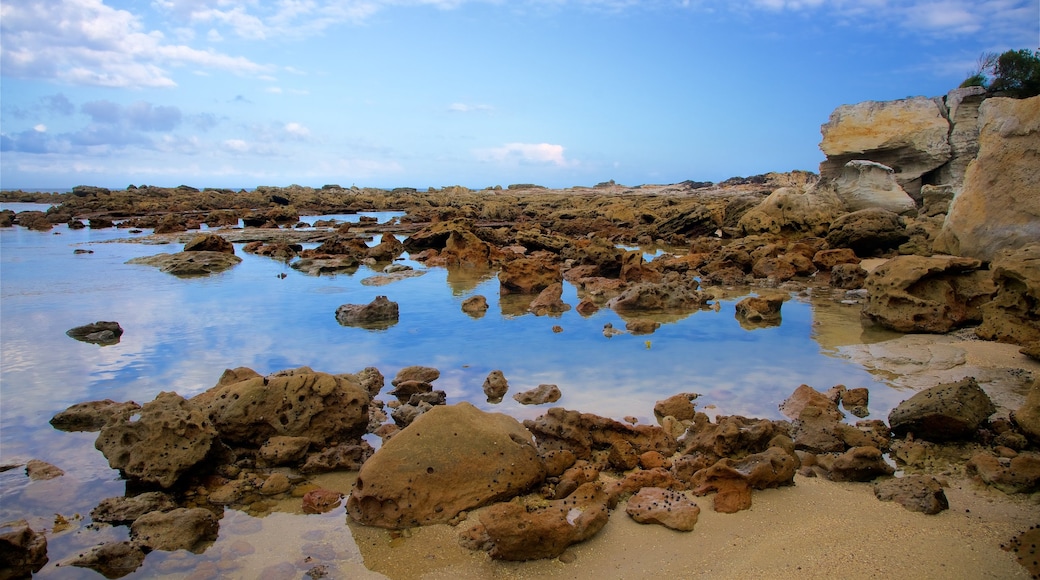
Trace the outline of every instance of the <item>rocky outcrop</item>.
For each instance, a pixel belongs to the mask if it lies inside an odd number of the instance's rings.
[[[900,256],[889,260],[874,270],[867,278],[865,284],[869,297],[863,311],[864,316],[885,327],[901,332],[921,332],[944,333],[972,322],[982,321],[981,307],[993,294],[993,286],[988,272],[978,270],[981,265],[978,260],[946,256]]]
[[[137,570],[145,560],[146,554],[142,546],[134,542],[124,541],[122,542],[108,542],[93,547],[81,553],[58,564],[60,566],[70,566],[90,569],[107,578],[121,578]]]
[[[118,469],[129,477],[168,488],[174,484],[182,474],[206,458],[217,439],[217,431],[205,413],[175,393],[163,391],[152,401],[142,406],[137,420],[124,419],[107,423],[101,430],[94,445],[106,458],[113,469]]]
[[[96,522],[102,522],[117,525],[131,523],[147,513],[156,511],[161,512],[171,511],[178,508],[171,495],[163,492],[146,492],[135,496],[106,498],[99,503],[90,513],[91,519]]]
[[[1001,250],[1021,248],[1040,239],[1040,112],[1040,96],[1028,99],[990,98],[981,103],[979,117],[980,132],[978,156],[967,167],[962,190],[954,197],[940,235],[935,243],[936,251],[976,258],[985,261],[993,260]]]
[[[677,443],[674,437],[660,427],[648,425],[631,425],[595,415],[577,412],[557,407],[549,409],[545,414],[533,420],[525,420],[524,424],[536,437],[540,450],[568,450],[580,459],[590,459],[594,450],[608,450],[616,444],[623,442],[630,446],[635,454],[639,455],[648,451],[656,451],[668,456],[674,453],[677,447]]]
[[[670,310],[687,310],[705,307],[712,300],[713,296],[698,289],[698,282],[692,278],[688,280],[673,280],[659,284],[649,283],[638,283],[630,286],[606,303],[608,307],[620,313],[629,312],[650,312]]]
[[[906,99],[883,102],[869,101],[838,107],[821,128],[822,138],[820,148],[828,158],[820,165],[821,180],[837,179],[847,162],[855,160],[870,160],[894,169],[897,183],[913,197],[920,191],[922,176],[944,165],[951,157],[952,153],[948,137],[950,126],[938,99],[914,97]]]
[[[880,208],[899,214],[916,210],[916,203],[897,183],[892,168],[875,162],[862,160],[853,160],[845,164],[834,183],[835,191],[845,204],[847,210],[851,212],[869,208]]]
[[[520,561],[558,557],[571,545],[585,540],[596,534],[608,522],[607,495],[598,483],[586,483],[566,498],[534,506],[526,506],[516,502],[498,503],[481,512],[478,524],[465,529],[459,541],[466,547],[488,551],[493,559]]]
[[[888,210],[875,207],[852,212],[842,215],[832,222],[826,236],[827,244],[833,248],[849,248],[861,257],[868,257],[877,253],[894,249],[909,240],[905,222],[900,216]]]
[[[968,165],[977,155],[979,147],[979,109],[987,96],[985,87],[974,86],[955,89],[949,92],[944,99],[951,128],[949,135],[951,151],[951,160],[939,170],[938,182],[950,184],[953,188],[959,191],[963,185],[965,173]]]
[[[70,337],[80,341],[97,344],[103,346],[118,344],[124,331],[117,321],[98,321],[93,323],[76,327],[65,332]]]
[[[569,310],[572,307],[562,300],[563,288],[562,283],[556,282],[542,290],[528,308],[529,311],[537,316],[542,316],[546,315],[557,316]]]
[[[169,253],[136,258],[127,261],[126,264],[146,265],[156,267],[161,271],[180,277],[201,277],[225,271],[240,263],[242,259],[235,255],[222,252],[200,251]]]
[[[1026,345],[1040,341],[1040,244],[1035,244],[1015,250],[1002,250],[990,265],[996,290],[993,300],[981,305],[982,323],[976,331],[980,338],[1022,345]]]
[[[908,510],[933,515],[950,508],[941,484],[934,477],[921,475],[910,475],[902,477],[883,480],[874,484],[874,494],[880,501],[893,501],[901,505]]]
[[[530,433],[513,418],[500,414],[482,412],[466,402],[454,405],[434,407],[390,439],[362,466],[347,505],[349,516],[360,523],[387,528],[401,528],[449,521],[462,511],[516,496],[545,478],[545,469]]]
[[[536,294],[554,284],[562,282],[562,272],[559,265],[549,260],[534,258],[518,258],[503,264],[498,276],[500,284],[500,291],[501,295],[516,294]]]
[[[970,475],[977,476],[981,481],[1006,493],[1030,493],[1040,490],[1040,453],[1034,452],[1020,452],[1009,458],[1000,457],[989,451],[980,451],[972,456],[966,465],[966,472]]]
[[[1040,442],[1040,378],[1036,378],[1031,386],[1025,401],[1019,408],[1011,413],[1011,419],[1025,435],[1035,442]]]
[[[844,203],[830,185],[803,188],[783,187],[774,191],[755,207],[743,214],[738,223],[738,227],[744,234],[769,233],[776,234],[798,232],[813,235],[822,235],[826,233],[832,221],[847,211]]]
[[[915,438],[935,442],[971,438],[984,421],[997,410],[991,400],[971,376],[955,383],[942,384],[919,392],[907,400],[900,403],[889,415],[889,423],[893,432],[900,436],[911,432]]]
[[[191,399],[191,403],[204,414],[225,443],[258,449],[274,437],[305,437],[315,446],[325,446],[333,443],[356,440],[366,431],[369,419],[369,393],[351,375],[331,375],[303,367],[266,376],[248,376],[242,381],[233,376]]]
[[[355,326],[368,329],[385,329],[396,324],[399,319],[399,304],[391,301],[385,296],[377,296],[373,301],[366,305],[352,304],[343,304],[336,311],[336,319],[342,326]]]
[[[779,325],[781,318],[781,309],[783,302],[787,299],[787,295],[774,294],[770,295],[745,297],[735,305],[735,315],[742,323],[749,323],[760,326],[773,325]]]

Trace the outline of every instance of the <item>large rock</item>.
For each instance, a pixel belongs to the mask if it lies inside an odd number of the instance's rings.
[[[389,440],[363,465],[347,504],[348,513],[355,521],[388,529],[447,522],[462,511],[519,495],[545,478],[545,469],[530,432],[514,419],[502,414],[483,412],[466,402],[449,406],[434,406]]]
[[[971,376],[957,382],[942,384],[919,392],[907,400],[900,403],[889,415],[889,423],[893,432],[901,436],[911,431],[915,438],[935,442],[968,438],[972,436],[986,419],[994,413],[996,409],[991,400]]]
[[[952,188],[958,191],[962,188],[967,167],[971,160],[975,158],[979,149],[979,108],[987,97],[985,87],[974,86],[955,89],[949,92],[944,99],[947,110],[947,116],[951,125],[949,136],[952,158],[940,171],[939,182],[951,184]]]
[[[552,558],[559,556],[572,544],[586,540],[596,534],[608,521],[607,495],[598,483],[585,483],[565,499],[550,501],[538,506],[530,507],[514,502],[498,503],[481,512],[478,525],[465,530],[463,544],[468,547],[486,549],[494,559],[518,561]]]
[[[109,422],[102,428],[95,442],[95,447],[102,452],[113,469],[118,469],[127,476],[167,488],[172,486],[182,474],[206,458],[217,439],[217,432],[206,414],[174,392],[161,392],[154,400],[143,405],[136,420],[122,419]]]
[[[1040,376],[1032,384],[1024,402],[1017,410],[1011,412],[1011,419],[1026,436],[1036,442],[1040,442]]]
[[[817,186],[810,188],[783,187],[776,190],[740,218],[738,226],[745,234],[797,232],[813,235],[822,235],[826,233],[832,221],[846,212],[845,204],[831,186]]]
[[[636,521],[643,524],[654,523],[679,531],[693,531],[701,510],[698,505],[681,492],[655,487],[647,487],[641,489],[629,499],[626,508],[626,513]]]
[[[833,248],[850,248],[859,256],[864,257],[896,248],[910,239],[904,220],[898,215],[886,209],[875,207],[851,212],[841,216],[832,222],[826,236],[827,244]]]
[[[195,236],[188,242],[184,246],[183,251],[187,252],[196,251],[207,251],[234,254],[234,249],[233,244],[217,234],[209,233],[200,233]]]
[[[46,537],[43,532],[37,532],[31,529],[25,520],[18,520],[0,524],[0,579],[29,578],[41,569],[48,562]]]
[[[972,257],[985,261],[993,260],[1000,250],[1021,248],[1040,239],[1040,144],[1040,95],[1029,99],[991,98],[981,103],[979,119],[980,130],[978,156],[968,165],[962,190],[955,195],[941,233],[935,244],[936,251]]]
[[[209,510],[202,508],[178,508],[167,512],[152,512],[142,515],[131,525],[130,532],[131,538],[139,544],[150,549],[167,551],[186,550],[196,553],[202,553],[217,536],[219,525],[218,518]]]
[[[155,511],[166,512],[178,508],[170,494],[162,492],[146,492],[135,496],[127,497],[126,496],[107,498],[101,501],[90,513],[91,519],[95,522],[102,522],[117,525],[131,523],[147,513]]]
[[[93,547],[59,564],[61,566],[71,566],[91,569],[107,578],[121,578],[137,570],[145,560],[146,554],[144,549],[135,542],[121,541],[123,542],[107,542]]]
[[[1014,250],[1002,250],[990,265],[996,290],[993,300],[982,305],[982,323],[977,330],[978,337],[985,339],[1024,345],[1040,341],[1040,243]]]
[[[893,501],[901,505],[908,510],[933,515],[949,508],[949,504],[941,485],[934,477],[922,475],[911,475],[903,477],[884,480],[874,484],[874,494],[880,501]]]
[[[192,398],[191,403],[208,417],[221,439],[230,444],[259,448],[274,437],[305,437],[317,448],[336,443],[355,440],[365,433],[369,419],[369,393],[350,375],[331,375],[302,367],[262,377],[245,375],[244,381],[233,375],[210,389]]]
[[[562,282],[563,276],[559,265],[551,261],[537,258],[519,258],[503,264],[498,276],[500,284],[500,291],[501,295],[516,294],[533,294],[538,293],[554,284]]]
[[[887,328],[901,332],[920,332],[943,333],[982,319],[981,307],[994,292],[988,272],[977,271],[981,265],[978,260],[947,256],[899,256],[884,263],[868,275],[865,284],[870,296],[862,312],[866,317]]]
[[[222,252],[202,251],[192,251],[188,252],[168,253],[136,258],[127,261],[128,264],[146,265],[156,267],[161,271],[180,277],[200,277],[222,272],[240,263],[242,259],[235,255]]]
[[[648,312],[655,312],[671,310],[687,310],[705,307],[715,296],[700,291],[696,280],[692,279],[688,281],[676,280],[659,284],[649,283],[638,283],[629,287],[607,302],[608,307],[620,313],[637,311]]]
[[[845,202],[847,210],[851,212],[869,208],[880,208],[899,214],[917,209],[915,202],[897,183],[892,168],[875,162],[862,160],[854,160],[848,162],[842,169],[834,184],[837,194]]]
[[[399,319],[399,304],[391,301],[385,296],[377,296],[373,301],[366,305],[352,304],[341,305],[336,312],[336,319],[343,326],[355,326],[368,329],[385,329],[397,323]]]
[[[828,180],[837,178],[845,164],[853,160],[869,160],[894,168],[897,182],[913,197],[920,189],[920,180],[923,175],[945,164],[952,157],[948,137],[950,126],[937,99],[914,97],[906,99],[883,102],[869,101],[838,107],[821,128],[822,138],[820,148],[827,158],[820,166],[821,179]]]

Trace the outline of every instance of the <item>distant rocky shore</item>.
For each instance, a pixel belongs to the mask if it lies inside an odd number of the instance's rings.
[[[751,286],[758,294],[737,304],[738,316],[747,327],[776,324],[785,298],[795,291],[861,305],[865,322],[903,333],[971,332],[978,339],[1018,345],[1024,355],[1040,361],[1040,98],[988,98],[982,88],[967,88],[939,97],[841,106],[823,127],[821,172],[776,173],[721,182],[627,187],[612,183],[557,191],[530,186],[480,190],[452,187],[426,191],[262,186],[248,192],[140,186],[118,191],[83,186],[61,196],[4,192],[0,200],[61,203],[47,212],[0,213],[0,227],[122,227],[132,239],[184,243],[182,252],[137,260],[177,275],[197,276],[236,267],[234,242],[245,242],[244,251],[286,262],[303,275],[348,272],[366,263],[389,276],[404,275],[395,261],[404,253],[427,266],[497,272],[500,289],[517,313],[537,316],[573,308],[584,315],[608,307],[625,319],[627,332],[651,334],[657,327],[648,314],[713,307],[728,288]],[[1040,491],[1040,378],[1021,372],[1025,401],[1002,410],[973,376],[948,381],[910,396],[883,421],[846,421],[869,407],[869,392],[836,387],[826,392],[793,384],[780,421],[732,416],[710,418],[696,407],[696,393],[679,393],[654,405],[655,426],[557,408],[524,422],[449,400],[435,386],[438,369],[409,366],[394,377],[389,391],[378,368],[338,375],[301,367],[263,376],[247,368],[227,369],[213,388],[190,399],[166,392],[147,403],[95,401],[72,407],[51,421],[58,429],[98,431],[96,445],[112,467],[150,493],[106,500],[91,513],[95,521],[130,526],[130,541],[104,544],[68,564],[95,568],[110,578],[135,570],[149,550],[201,549],[217,535],[222,506],[264,511],[265,498],[297,496],[305,511],[324,512],[346,501],[348,516],[361,524],[396,529],[440,523],[456,524],[460,544],[502,560],[553,559],[600,530],[623,500],[629,518],[691,531],[700,511],[693,497],[711,495],[713,510],[730,513],[751,507],[752,491],[793,484],[795,475],[873,483],[876,496],[931,515],[948,508],[940,474],[968,477],[1012,495]],[[46,540],[15,522],[0,530],[15,564],[30,571],[46,562]],[[342,324],[387,323],[397,311],[384,301],[343,309]],[[373,211],[403,212],[389,221],[300,223],[300,216]],[[309,483],[308,475],[332,470],[357,471],[353,490],[326,490]],[[499,400],[509,389],[504,377],[488,377],[485,393]],[[578,305],[561,301],[564,280],[578,288]],[[667,250],[651,262],[631,246]],[[361,438],[368,433],[382,438],[377,451]],[[885,454],[897,461],[905,476],[896,478]],[[482,313],[479,301],[464,306],[473,317]],[[374,247],[364,242],[378,233],[388,234]]]

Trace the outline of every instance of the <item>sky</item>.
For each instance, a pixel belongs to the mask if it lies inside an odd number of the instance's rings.
[[[821,127],[839,105],[945,94],[975,71],[981,54],[1040,47],[1040,0],[25,0],[0,1],[0,188],[62,190],[81,184],[117,188],[138,185],[250,188],[262,185],[479,188],[527,182],[552,187],[590,186],[610,180],[626,185],[713,181],[774,171],[819,170]]]

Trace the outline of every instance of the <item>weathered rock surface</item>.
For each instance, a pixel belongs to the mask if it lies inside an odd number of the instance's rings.
[[[981,305],[988,301],[994,290],[988,272],[977,271],[981,264],[976,259],[945,256],[899,256],[885,262],[868,275],[865,284],[869,297],[863,311],[864,315],[882,326],[901,332],[921,332],[944,333],[969,323],[982,320]]]
[[[822,140],[819,146],[827,158],[820,166],[821,179],[827,180],[837,178],[847,162],[854,160],[869,160],[894,168],[897,182],[912,196],[920,189],[920,178],[925,174],[945,164],[952,156],[948,137],[950,126],[937,100],[923,97],[883,102],[869,101],[839,107],[832,112],[828,122],[821,127]]]
[[[941,484],[934,477],[921,475],[910,475],[905,477],[882,480],[874,484],[874,494],[880,501],[893,501],[901,505],[908,510],[933,515],[949,508],[949,504]]]
[[[640,283],[634,284],[625,289],[618,295],[607,302],[607,307],[620,313],[631,312],[653,312],[696,309],[704,307],[712,300],[713,296],[698,289],[698,282],[692,278],[688,280],[674,280],[659,284],[649,283]]]
[[[561,398],[562,394],[557,385],[549,384],[542,384],[537,387],[514,395],[514,400],[524,405],[535,405],[556,402]]]
[[[762,325],[779,322],[781,318],[781,307],[787,297],[785,295],[771,294],[772,295],[752,296],[744,298],[735,305],[735,316],[742,321]]]
[[[654,413],[659,423],[665,418],[670,416],[679,421],[690,421],[694,419],[696,415],[696,406],[693,401],[700,396],[696,393],[680,393],[656,402],[654,408]]]
[[[184,245],[183,251],[187,252],[198,251],[217,252],[221,253],[234,254],[234,249],[233,244],[217,234],[209,233],[199,233]]]
[[[909,239],[904,220],[898,215],[886,209],[875,207],[851,212],[840,216],[831,223],[826,235],[826,241],[832,248],[851,248],[859,257],[867,257],[877,253],[897,248]]]
[[[483,383],[483,391],[489,403],[497,403],[501,402],[508,390],[508,382],[501,370],[496,370],[491,371]]]
[[[592,414],[586,414],[557,407],[550,409],[543,415],[533,420],[525,420],[524,424],[536,437],[540,450],[568,450],[580,459],[590,459],[593,450],[609,450],[617,441],[624,441],[630,444],[637,455],[650,451],[657,451],[669,457],[676,451],[677,443],[674,437],[660,427],[648,425],[630,425]]]
[[[1002,250],[990,265],[996,290],[992,300],[981,306],[982,323],[976,331],[980,338],[1022,345],[1040,341],[1040,244],[1034,244],[1014,250]]]
[[[563,287],[561,282],[556,282],[543,289],[531,303],[528,310],[537,316],[552,315],[558,316],[564,312],[570,310],[571,306],[562,300]]]
[[[37,481],[53,479],[65,475],[64,471],[52,464],[38,459],[32,459],[27,462],[25,469],[26,475],[32,480]]]
[[[985,261],[993,260],[1000,250],[1021,248],[1040,239],[1040,169],[1037,160],[1040,155],[1040,95],[1028,99],[988,98],[979,107],[978,156],[967,166],[962,189],[953,199],[941,233],[935,244],[936,251],[976,258]]]
[[[809,188],[800,188],[786,187],[777,189],[755,207],[744,214],[739,221],[739,228],[744,234],[769,233],[802,232],[813,235],[822,235],[826,233],[832,221],[846,212],[844,203],[831,187],[822,186]]]
[[[897,183],[894,172],[890,167],[875,162],[862,160],[853,160],[845,164],[834,183],[835,191],[845,204],[849,212],[870,208],[880,208],[899,214],[916,210],[916,203]]]
[[[936,442],[968,438],[972,436],[983,422],[996,411],[992,402],[973,377],[967,377],[959,382],[942,384],[919,392],[893,409],[889,415],[889,423],[893,432],[900,436],[912,432],[915,438]]]
[[[173,551],[182,549],[197,553],[203,552],[210,542],[216,539],[219,527],[218,518],[209,510],[202,508],[179,508],[166,512],[150,512],[141,516],[131,525],[130,532],[131,538],[139,544],[153,550]]]
[[[397,323],[399,319],[399,304],[391,301],[385,296],[377,296],[373,301],[366,305],[348,304],[341,305],[336,312],[336,319],[343,326],[355,326],[368,329],[385,329]]]
[[[348,512],[353,519],[364,524],[388,528],[401,528],[449,521],[462,511],[521,494],[545,477],[545,469],[530,433],[513,418],[500,414],[483,412],[465,402],[450,406],[435,406],[389,440],[363,465],[347,504]]]
[[[7,578],[29,578],[41,569],[48,562],[46,537],[43,532],[35,532],[24,519],[0,524],[0,577]]]
[[[881,450],[873,446],[855,446],[841,453],[828,453],[817,455],[815,467],[817,474],[833,481],[870,481],[881,476],[892,475],[895,469],[885,461]]]
[[[237,376],[227,378],[212,388],[192,398],[191,403],[203,412],[223,441],[230,444],[259,448],[273,437],[305,437],[315,446],[324,446],[334,443],[355,440],[365,433],[369,418],[369,394],[352,375],[331,375],[303,367],[262,377],[245,374],[245,380],[237,380]]]
[[[106,423],[112,420],[126,420],[141,408],[137,403],[131,402],[120,403],[108,399],[104,400],[80,403],[75,404],[58,413],[51,419],[50,424],[56,429],[68,432],[84,431],[91,432],[100,430]]]
[[[310,454],[300,469],[301,473],[308,474],[329,472],[338,470],[351,471],[358,471],[363,464],[375,451],[367,441],[362,441],[358,444],[342,443],[326,448],[317,453]]]
[[[164,512],[178,508],[171,495],[155,491],[142,493],[135,496],[126,496],[107,498],[101,501],[90,513],[91,519],[96,522],[103,522],[117,525],[130,523],[147,513],[155,511]]]
[[[475,295],[463,300],[461,307],[462,311],[473,317],[478,318],[483,316],[489,308],[486,297],[479,295]]]
[[[70,337],[83,342],[98,344],[104,346],[118,344],[124,331],[117,321],[98,321],[90,324],[76,327],[69,330],[65,333]]]
[[[527,506],[514,502],[498,503],[481,512],[479,518],[479,524],[465,531],[462,540],[463,545],[475,549],[485,549],[494,559],[520,561],[559,557],[570,545],[586,540],[596,534],[608,522],[607,496],[598,483],[586,483],[565,499],[551,501],[539,506]]]
[[[222,252],[202,251],[193,251],[189,252],[168,253],[136,258],[126,261],[127,264],[147,265],[159,268],[163,272],[180,277],[201,277],[225,271],[240,263],[242,259],[235,255]]]
[[[1021,452],[1010,458],[1000,457],[988,451],[982,451],[972,456],[966,466],[967,473],[977,475],[983,482],[996,488],[1006,493],[1031,493],[1040,489],[1040,453],[1034,452]]]
[[[836,421],[844,418],[835,401],[826,395],[807,385],[802,384],[791,395],[781,403],[779,409],[782,414],[790,419],[797,420],[805,409],[809,407],[818,409],[821,415]]]
[[[121,578],[137,570],[145,560],[146,555],[141,546],[134,542],[108,542],[91,548],[59,564],[61,566],[71,566],[90,569],[110,579]]]
[[[325,513],[339,506],[343,498],[343,494],[337,491],[319,488],[307,492],[303,497],[303,512],[309,514]]]
[[[977,155],[979,148],[979,110],[987,95],[984,87],[975,86],[954,89],[945,96],[945,105],[948,111],[947,116],[951,126],[949,137],[952,158],[940,171],[939,182],[951,184],[953,188],[959,191],[963,185],[965,173],[968,165]]]
[[[626,508],[626,513],[636,521],[645,524],[650,523],[659,524],[671,529],[682,531],[692,531],[696,525],[700,512],[700,507],[683,493],[665,489],[652,487],[646,487],[639,491],[629,499]]]
[[[266,466],[275,466],[295,464],[304,458],[311,444],[311,438],[300,436],[273,436],[264,443],[257,451],[257,461]]]
[[[516,294],[536,294],[554,284],[562,282],[563,276],[559,265],[551,261],[537,258],[518,258],[503,264],[498,276],[500,284],[500,291],[501,295]]]
[[[1037,378],[1033,383],[1023,405],[1016,410],[1011,412],[1011,419],[1025,435],[1035,442],[1040,442],[1040,378]]]
[[[136,421],[125,419],[107,423],[101,430],[95,442],[95,447],[102,452],[113,469],[118,469],[127,476],[167,488],[173,485],[182,474],[206,458],[217,439],[217,431],[205,413],[175,393],[163,391],[152,401],[143,405]]]

